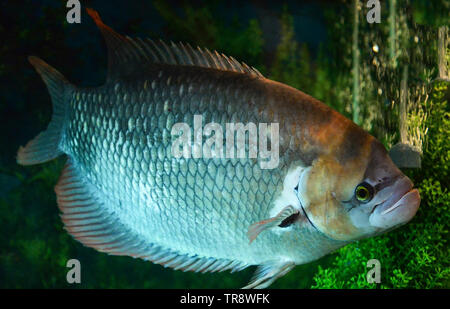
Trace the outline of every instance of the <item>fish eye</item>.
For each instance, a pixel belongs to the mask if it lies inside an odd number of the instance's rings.
[[[367,203],[368,202],[372,199],[374,191],[372,186],[365,182],[363,182],[356,187],[355,192],[355,196],[358,201],[363,203]]]

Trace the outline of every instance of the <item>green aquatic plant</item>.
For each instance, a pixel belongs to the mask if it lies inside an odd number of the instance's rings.
[[[264,42],[261,29],[257,19],[250,19],[247,24],[242,23],[237,16],[232,16],[231,22],[227,22],[217,16],[217,7],[219,3],[216,1],[206,2],[195,5],[185,3],[181,5],[182,10],[182,14],[163,0],[155,0],[152,5],[167,22],[167,29],[171,40],[178,40],[183,42],[190,43],[193,47],[198,46],[219,51],[237,59],[246,59],[246,64],[257,67],[263,74],[265,70],[261,60],[263,46]]]
[[[313,86],[313,82],[314,78],[308,46],[305,44],[300,45],[295,39],[294,23],[292,15],[289,14],[287,6],[284,6],[280,19],[280,41],[277,46],[273,63],[270,68],[270,73],[268,78],[281,82],[286,83],[293,87],[303,91],[307,93],[311,93]]]

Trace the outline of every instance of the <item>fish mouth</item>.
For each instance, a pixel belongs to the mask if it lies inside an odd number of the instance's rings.
[[[392,189],[393,193],[384,201],[374,207],[369,218],[370,224],[375,227],[384,229],[389,228],[406,223],[412,219],[418,210],[420,203],[420,196],[418,190],[413,188],[412,182],[406,177],[402,177],[392,185]]]

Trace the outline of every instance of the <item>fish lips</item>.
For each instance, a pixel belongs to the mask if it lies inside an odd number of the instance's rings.
[[[406,223],[412,219],[418,210],[420,203],[420,196],[418,190],[413,188],[412,182],[407,177],[403,177],[397,181],[393,186],[393,192],[391,196],[383,202],[375,206],[369,218],[369,221],[371,225],[377,228],[387,229]]]

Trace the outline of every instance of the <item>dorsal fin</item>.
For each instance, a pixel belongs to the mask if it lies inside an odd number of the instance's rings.
[[[99,28],[106,42],[108,51],[108,80],[113,80],[128,73],[136,71],[149,64],[162,64],[183,65],[196,66],[243,73],[255,76],[262,77],[262,74],[256,69],[238,61],[231,57],[226,56],[215,51],[212,52],[207,49],[193,48],[188,44],[179,43],[177,44],[171,42],[170,46],[162,41],[156,42],[150,39],[135,39],[118,34],[114,30],[103,23],[97,11],[87,8],[87,12],[93,19],[96,24]]]

